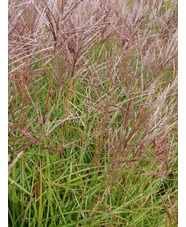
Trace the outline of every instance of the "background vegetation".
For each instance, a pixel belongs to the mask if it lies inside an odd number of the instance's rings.
[[[9,226],[131,226],[177,226],[177,63],[177,0],[139,0],[135,1],[125,0],[26,0],[9,0],[9,170],[9,210]]]

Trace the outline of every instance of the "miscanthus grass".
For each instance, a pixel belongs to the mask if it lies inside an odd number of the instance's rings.
[[[177,214],[177,68],[177,0],[134,1],[126,0],[121,1],[109,0],[37,0],[27,1],[9,0],[9,7],[9,169],[9,199],[8,203],[9,226],[127,226],[177,226],[178,219]]]

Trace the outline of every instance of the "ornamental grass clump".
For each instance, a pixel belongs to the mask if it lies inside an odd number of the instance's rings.
[[[177,0],[146,1],[82,0],[37,0],[27,1],[9,0],[9,7],[9,137],[9,211],[9,226],[173,226],[177,226],[177,84]]]

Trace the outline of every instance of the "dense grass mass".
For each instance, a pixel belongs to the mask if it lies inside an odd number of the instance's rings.
[[[8,204],[9,226],[19,227],[24,226],[96,226],[127,226],[146,227],[151,226],[162,227],[177,226],[177,67],[177,0],[171,0],[117,0],[24,0],[9,0],[9,170],[9,197]]]

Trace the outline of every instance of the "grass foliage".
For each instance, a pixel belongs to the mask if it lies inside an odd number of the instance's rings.
[[[141,0],[137,1],[123,0],[25,0],[9,0],[9,169],[9,205],[9,226],[64,226],[137,226],[177,226],[177,67],[177,0]]]

